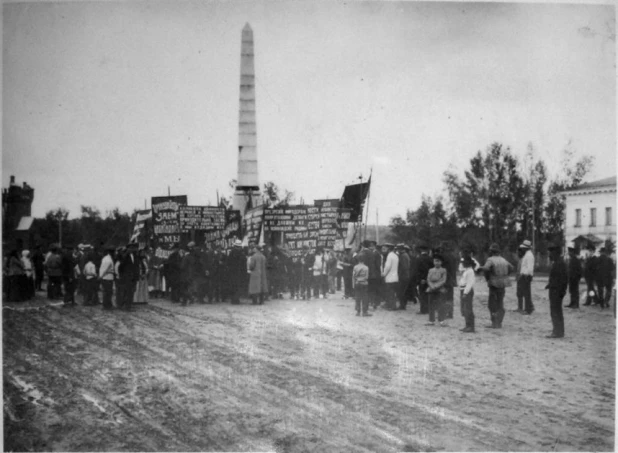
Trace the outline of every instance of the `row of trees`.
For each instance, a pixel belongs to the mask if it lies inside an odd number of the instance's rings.
[[[392,231],[402,240],[413,243],[424,242],[435,244],[442,242],[450,243],[454,248],[468,246],[478,251],[487,250],[491,243],[496,242],[504,248],[514,251],[524,239],[534,239],[538,250],[543,251],[548,241],[564,242],[565,201],[560,192],[580,184],[593,165],[593,158],[589,156],[578,157],[569,144],[563,152],[557,177],[549,178],[546,164],[541,159],[536,159],[533,147],[529,146],[525,157],[522,161],[501,143],[493,143],[483,152],[479,151],[470,161],[470,166],[464,172],[463,178],[451,165],[444,173],[443,178],[448,198],[423,196],[421,204],[417,209],[407,211],[405,217],[395,216],[390,223]]]

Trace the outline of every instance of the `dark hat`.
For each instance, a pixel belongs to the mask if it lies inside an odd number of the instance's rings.
[[[437,253],[434,253],[432,257],[433,259],[437,259],[441,261],[443,263],[445,262],[444,258],[441,254]]]
[[[496,243],[492,243],[489,249],[490,252],[500,252],[500,248],[498,244]]]
[[[425,243],[419,243],[417,246],[418,249],[423,250],[429,250],[429,246]]]
[[[366,240],[365,239],[362,243],[363,247],[368,248],[371,244],[372,241]]]
[[[461,260],[464,267],[474,267],[475,264],[471,257],[466,257]]]

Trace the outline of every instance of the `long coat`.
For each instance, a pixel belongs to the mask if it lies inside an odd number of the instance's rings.
[[[268,292],[268,286],[266,270],[266,257],[258,250],[250,257],[248,268],[250,272],[249,291],[249,295],[258,295]]]

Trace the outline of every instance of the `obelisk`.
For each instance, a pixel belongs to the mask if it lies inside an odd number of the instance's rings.
[[[254,60],[254,47],[253,32],[248,22],[242,30],[240,86],[239,128],[237,184],[233,200],[233,208],[244,214],[247,209],[255,207],[261,204],[261,200],[258,175],[257,150],[256,119],[255,81]]]

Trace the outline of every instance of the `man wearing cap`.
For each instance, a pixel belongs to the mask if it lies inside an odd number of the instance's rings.
[[[419,244],[418,247],[420,254],[418,258],[417,274],[419,301],[420,299],[420,310],[417,314],[429,314],[429,296],[427,292],[428,287],[427,278],[429,271],[434,265],[433,260],[429,255],[429,247],[425,244]]]
[[[584,268],[584,277],[587,287],[587,296],[584,305],[588,306],[594,303],[595,305],[598,301],[595,285],[595,281],[597,270],[598,258],[595,254],[595,246],[591,241],[587,246],[588,255],[585,261]]]
[[[121,304],[119,308],[126,311],[132,311],[133,296],[135,292],[136,286],[140,276],[140,269],[138,259],[136,255],[138,244],[136,243],[129,243],[127,246],[127,251],[125,255],[122,259],[118,268],[119,276],[121,283],[120,287],[123,293],[120,299]]]
[[[406,310],[407,302],[407,290],[410,280],[410,260],[403,243],[399,243],[396,250],[398,257],[398,291],[397,291],[399,302],[399,310]]]
[[[570,304],[565,306],[567,308],[572,308],[574,309],[579,308],[579,284],[582,274],[582,268],[581,261],[579,258],[579,249],[572,247],[568,247],[569,260],[568,269],[568,288],[570,296]]]
[[[394,245],[390,243],[385,243],[382,247],[382,251],[387,255],[382,270],[382,275],[385,284],[386,308],[388,310],[397,310],[397,305],[396,300],[398,295],[399,285],[398,273],[399,267],[399,257],[394,251]]]
[[[599,303],[601,304],[601,308],[609,308],[609,302],[611,298],[613,285],[615,277],[615,267],[612,259],[609,256],[608,248],[604,247],[600,251],[600,255],[598,259],[597,266],[596,280],[597,284]]]
[[[242,240],[236,239],[225,262],[226,266],[229,285],[231,304],[240,304],[240,292],[242,288],[243,278],[247,271],[247,262],[242,250]]]
[[[525,239],[518,249],[523,253],[523,255],[518,265],[519,270],[517,278],[517,289],[518,311],[523,312],[529,315],[534,311],[534,307],[531,296],[531,283],[533,278],[534,268],[534,256],[531,247],[531,242]]]
[[[504,304],[505,288],[510,286],[509,273],[513,270],[513,266],[506,260],[500,256],[500,249],[497,243],[492,243],[489,250],[490,256],[482,269],[485,273],[486,279],[488,281],[489,295],[488,306],[490,313],[492,324],[489,328],[502,328],[502,324],[505,313]]]
[[[549,276],[549,281],[546,287],[549,291],[550,311],[553,328],[552,333],[546,338],[560,338],[564,337],[564,323],[562,305],[562,301],[566,293],[568,284],[568,274],[567,267],[561,255],[561,247],[550,242],[548,249],[552,263]]]

